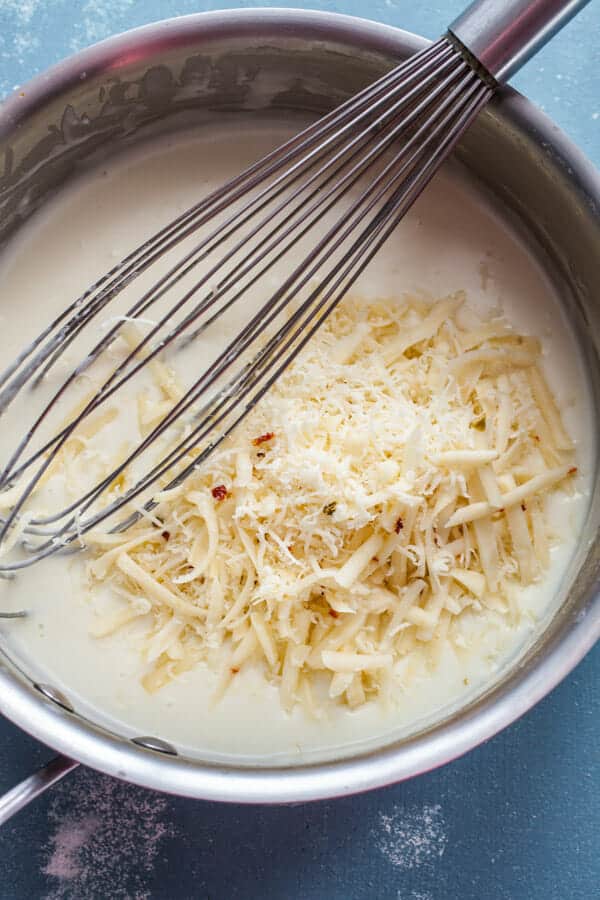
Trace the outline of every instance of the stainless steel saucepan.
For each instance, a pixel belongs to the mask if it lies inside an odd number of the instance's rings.
[[[0,110],[0,156],[5,162],[0,184],[0,244],[8,241],[20,226],[86,165],[156,135],[185,128],[207,128],[220,116],[323,114],[425,44],[423,40],[399,30],[348,17],[304,11],[242,10],[190,16],[139,29],[92,47],[50,70],[13,95]],[[509,724],[544,696],[576,665],[600,634],[600,593],[599,491],[597,478],[587,524],[565,589],[523,655],[479,697],[446,718],[401,741],[342,761],[277,768],[211,764],[193,759],[152,735],[131,738],[113,733],[79,714],[72,701],[49,685],[36,684],[4,647],[0,630],[0,710],[15,723],[64,755],[0,800],[0,822],[79,762],[143,786],[192,797],[226,801],[281,803],[350,794],[405,779],[454,759]],[[600,305],[596,298],[600,277],[600,176],[550,121],[518,93],[504,88],[458,147],[456,158],[483,197],[510,219],[557,287],[580,341],[592,382],[596,414],[600,408],[598,349],[600,345]]]

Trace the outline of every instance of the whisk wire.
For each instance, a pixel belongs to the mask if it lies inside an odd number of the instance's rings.
[[[378,232],[387,222],[392,214],[397,213],[400,209],[400,215],[403,214],[400,204],[400,200],[406,205],[411,203],[413,198],[411,195],[412,191],[406,192],[403,186],[388,203],[388,206],[379,215],[378,219],[374,221],[367,231],[373,229],[373,238],[358,243],[359,248],[368,248],[369,244],[377,237]],[[330,291],[323,300],[323,303],[330,296],[332,292],[339,284],[343,277],[349,276],[347,282],[334,298],[334,303],[338,303],[340,298],[354,280],[367,264],[373,254],[363,255],[362,264],[359,255],[357,259],[353,259],[353,254],[349,253],[349,266],[344,269]],[[268,388],[272,382],[282,370],[281,365],[271,377],[254,396],[246,408],[251,408]],[[424,185],[426,176],[430,168],[436,164],[438,154],[434,154],[432,158],[428,161],[423,177],[418,179],[416,182],[419,192]],[[482,96],[480,91],[479,96],[475,98],[475,102],[468,107],[466,111],[466,115],[474,115],[483,100],[488,99]],[[319,317],[308,332],[306,332],[306,339],[307,341],[321,323],[324,317],[330,313],[332,307],[328,306],[324,314]],[[168,486],[172,487],[181,482],[194,467],[198,465],[198,458],[188,466],[189,467]],[[301,323],[300,327],[290,338],[288,342],[288,346],[292,345],[305,328],[306,323]],[[182,448],[184,453],[188,453],[192,444],[198,440],[203,435],[192,435],[187,445]],[[80,533],[97,524],[97,516],[94,519],[81,527]],[[268,349],[275,349],[279,346],[279,342],[282,335],[278,334],[272,340],[272,347]],[[316,291],[303,307],[305,308],[315,299],[319,291]],[[253,387],[257,383],[259,373],[255,373],[255,379],[249,383],[249,388]],[[353,274],[350,271],[351,267],[356,264],[357,260],[360,265]],[[453,134],[451,134],[447,142],[448,146],[451,146],[453,141]],[[236,419],[231,425],[226,433],[228,433],[240,419]],[[147,511],[155,504],[149,503],[146,507]],[[376,252],[376,249],[381,245],[378,241],[376,246],[372,252]],[[442,145],[442,151],[447,152],[446,145]],[[261,351],[262,359],[266,358],[266,354]],[[122,506],[125,500],[121,500],[118,505]],[[225,410],[226,415],[233,407]],[[140,484],[140,490],[147,485]],[[172,465],[174,461],[172,457],[169,461]],[[131,524],[131,518],[127,520],[127,524]],[[203,459],[206,455],[204,452],[200,458]],[[214,445],[211,445],[210,450],[214,449]],[[134,514],[134,518],[139,516],[139,514]],[[361,236],[365,238],[366,232]],[[391,227],[396,227],[394,222]],[[283,365],[287,365],[287,360]],[[241,416],[245,415],[245,411]]]
[[[480,86],[443,143],[432,152],[407,192],[404,185],[400,186],[377,217],[368,225],[363,234],[364,242],[357,242],[355,249],[359,251],[358,258],[352,250],[347,255],[348,265],[342,272],[338,272],[336,280],[326,295],[318,304],[318,316],[312,315],[312,321],[301,323],[283,346],[283,351],[292,351],[279,364],[257,391],[239,414],[208,447],[192,461],[163,490],[173,489],[184,481],[232,431],[256,404],[314,334],[364,269],[396,226],[410,205],[435,173],[440,162],[451,150],[466,125],[472,120],[489,96],[489,89]],[[149,513],[157,504],[153,499],[145,504],[143,512],[135,512],[111,530],[116,531],[129,527],[145,513]],[[77,539],[96,526],[104,517],[104,513],[100,513],[88,522],[81,524],[77,535],[72,535],[68,541]],[[134,494],[144,489],[148,485],[140,485],[125,498],[121,498],[113,507],[114,512],[133,498]],[[179,456],[171,461],[171,466],[186,455],[199,438],[197,434],[189,440]],[[302,311],[306,310],[322,291],[320,286],[303,304]],[[280,333],[272,338],[271,350],[282,350]],[[222,418],[239,404],[234,403],[223,413]],[[254,386],[259,376],[256,372],[256,378],[249,388]]]
[[[127,459],[124,464],[108,476],[108,483],[112,480],[167,427],[196,401],[207,383],[211,383],[210,377],[213,373],[213,368],[217,367],[217,375],[221,375],[237,354],[243,351],[254,338],[258,327],[262,329],[272,321],[289,301],[291,297],[277,303],[298,276],[303,273],[304,279],[299,287],[304,286],[322,263],[318,259],[311,269],[307,269],[308,262],[313,260],[307,257],[291,278],[282,287],[239,336],[237,345],[230,345],[215,364],[204,373],[203,382],[197,382],[193,389],[177,404],[160,425],[138,448],[133,456]],[[404,148],[372,183],[350,210],[350,214],[355,213],[383,181],[383,188],[361,215],[367,214],[390,186],[384,182],[391,169],[398,168],[398,164],[412,146],[418,143],[425,126],[421,126]],[[357,226],[357,218],[348,230],[339,232],[341,221],[337,223],[317,249],[322,253],[327,249],[327,241],[336,236],[336,243],[333,250],[341,245],[352,229]],[[465,78],[453,91],[449,92],[436,112],[436,118],[451,104],[466,82]],[[47,524],[62,517],[71,511],[71,507],[50,518],[32,520],[36,524]],[[418,149],[397,172],[394,180],[398,179],[422,149]],[[69,431],[71,432],[87,413],[87,407],[79,416]],[[424,146],[436,137],[439,129],[431,131]],[[84,501],[95,492],[95,489],[81,499]],[[122,382],[114,386],[109,393],[117,389]],[[440,89],[445,90],[447,84],[443,83]],[[403,127],[407,120],[403,120],[399,127]],[[380,142],[378,146],[385,146],[387,142]],[[227,360],[227,366],[222,365],[223,359]],[[469,74],[466,80],[472,79]],[[349,175],[355,174],[353,169]],[[349,183],[354,184],[355,178]],[[144,364],[139,362],[138,367]]]
[[[33,359],[17,375],[18,359],[1,377],[0,410],[33,378],[44,377],[56,360],[103,308],[152,263],[237,201],[241,202],[140,297],[71,372],[29,429],[2,473],[1,486],[20,480],[35,462],[41,461],[0,528],[0,545],[23,516],[25,505],[61,449],[83,421],[168,347],[194,339],[213,324],[342,201],[380,161],[385,162],[347,207],[215,359],[117,466],[71,503],[53,514],[32,516],[26,526],[28,556],[0,564],[0,573],[9,574],[81,541],[89,531],[106,522],[112,531],[122,530],[156,507],[155,486],[166,492],[182,484],[232,432],[308,342],[370,262],[493,91],[444,38],[250,168],[191,209],[138,248],[80,298],[29,346]],[[126,353],[88,403],[65,427],[19,462],[38,429],[73,382],[118,338],[124,321],[135,321],[232,237],[235,243],[201,275]],[[183,423],[183,434],[129,487],[111,498],[111,485],[173,428]],[[218,283],[176,322],[185,305],[218,275]],[[386,163],[385,156],[402,136],[405,140]],[[279,326],[278,321],[296,300],[299,304]],[[235,364],[238,368],[223,387],[218,385]],[[265,343],[246,360],[247,354],[266,336]],[[191,414],[197,424],[185,425]],[[125,509],[127,517],[115,520]]]

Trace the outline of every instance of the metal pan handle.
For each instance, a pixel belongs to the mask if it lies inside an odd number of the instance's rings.
[[[77,767],[79,763],[65,756],[61,755],[53,759],[45,766],[27,778],[0,797],[0,825],[4,824],[14,815],[45,791]]]

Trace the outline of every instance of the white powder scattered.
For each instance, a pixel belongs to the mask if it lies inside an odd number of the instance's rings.
[[[416,891],[412,891],[408,894],[402,890],[397,892],[396,900],[434,900],[433,895],[428,892]]]
[[[2,11],[14,15],[19,25],[26,25],[31,22],[34,15],[38,10],[48,0],[2,0],[1,5]]]
[[[73,29],[75,34],[70,43],[70,49],[74,52],[108,37],[113,34],[134,24],[127,21],[127,12],[133,4],[134,0],[86,0],[79,8]]]
[[[147,889],[152,877],[156,859],[163,839],[174,834],[173,827],[165,819],[167,801],[165,797],[112,779],[88,770],[81,770],[57,787],[48,813],[49,839],[44,851],[43,873],[56,881],[54,887],[46,899],[109,897],[113,900],[148,896]]]
[[[393,866],[406,870],[420,867],[424,864],[433,862],[443,855],[447,842],[446,825],[440,805],[426,805],[421,808],[397,806],[391,814],[380,814],[380,827],[374,833],[377,848]],[[413,894],[411,900],[427,900],[427,895],[418,896]]]
[[[24,32],[19,32],[14,36],[13,43],[13,49],[16,56],[22,58],[26,52],[40,47],[40,40],[39,36],[27,31]]]

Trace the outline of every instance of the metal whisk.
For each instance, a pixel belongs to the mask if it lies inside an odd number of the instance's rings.
[[[155,492],[178,486],[202,463],[249,412],[325,320],[383,244],[497,87],[585,4],[579,0],[479,0],[454,22],[445,36],[398,67],[198,203],[133,252],[50,323],[0,377],[0,414],[26,389],[38,386],[69,348],[86,348],[44,409],[31,422],[0,474],[0,499],[11,498],[0,528],[0,573],[6,576],[60,550],[80,548],[89,529],[123,530],[156,505]],[[43,514],[29,512],[32,497],[69,439],[126,384],[161,355],[204,334],[269,273],[277,262],[290,259],[290,272],[221,352],[176,399],[144,438],[112,470],[65,507]],[[99,362],[111,363],[99,389],[66,424],[52,424],[82,375]],[[179,257],[134,299],[99,338],[99,316],[151,274],[156,262],[179,252]],[[147,332],[130,343],[124,356],[114,363],[114,348],[131,323],[147,323],[148,312],[160,313]],[[114,482],[135,465],[137,473],[127,488],[115,494]],[[15,554],[6,552],[14,530],[20,535]],[[324,236],[311,240],[312,228],[326,221]]]

